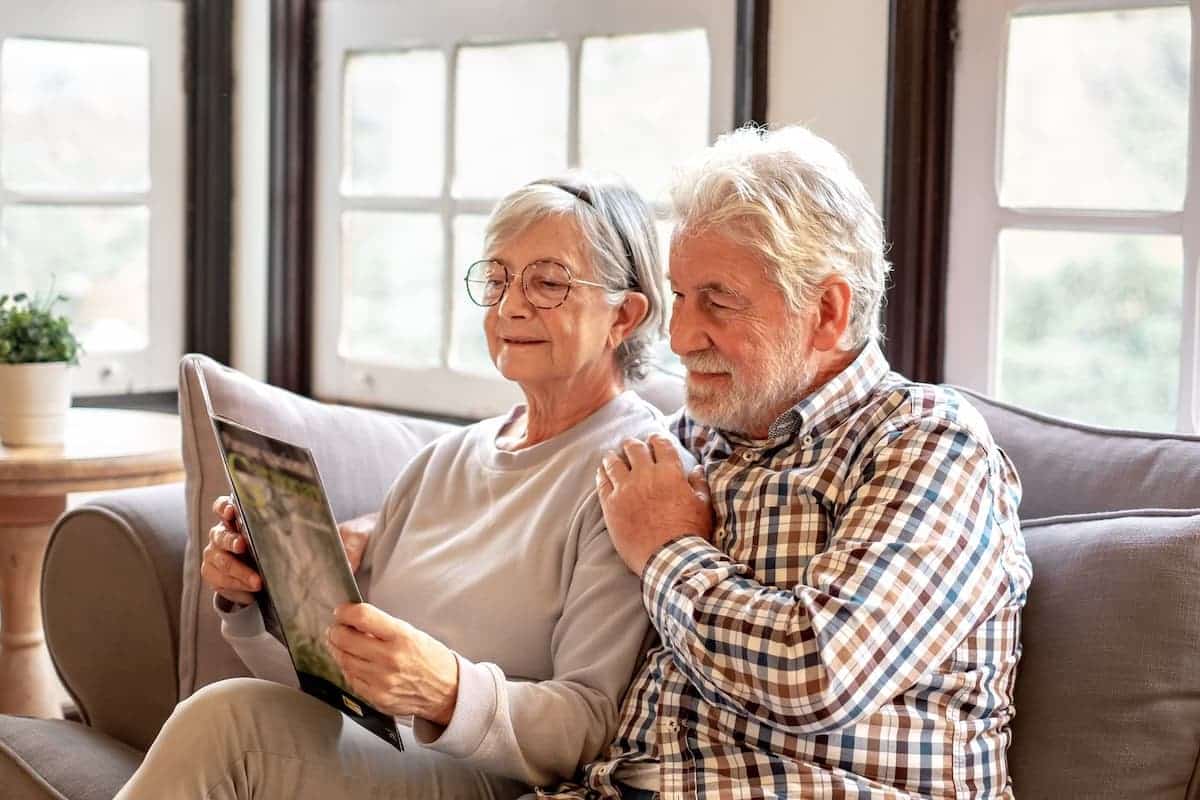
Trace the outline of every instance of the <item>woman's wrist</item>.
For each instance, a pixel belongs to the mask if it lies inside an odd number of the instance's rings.
[[[432,682],[431,690],[427,695],[430,701],[430,707],[420,716],[432,723],[445,727],[449,725],[457,705],[459,682],[459,671],[458,660],[454,652],[434,639],[435,654],[433,667],[430,671]]]

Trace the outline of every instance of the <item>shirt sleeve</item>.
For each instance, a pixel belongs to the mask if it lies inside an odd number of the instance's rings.
[[[951,419],[912,418],[888,427],[862,462],[834,526],[828,549],[811,559],[802,585],[781,587],[758,584],[748,568],[696,536],[677,539],[655,553],[643,573],[643,597],[652,619],[685,674],[707,702],[799,734],[830,733],[868,716],[951,654],[968,632],[993,613],[1009,594],[1010,585],[1002,557],[1005,521],[994,510],[997,491],[1010,491],[998,459],[975,435]]]
[[[587,500],[589,522],[583,529],[564,607],[551,641],[554,674],[550,680],[531,682],[510,678],[494,663],[473,663],[459,656],[460,681],[457,705],[449,725],[443,729],[419,718],[414,723],[415,736],[427,746],[468,761],[477,768],[535,785],[553,783],[573,775],[581,763],[594,759],[615,733],[618,708],[640,654],[649,623],[642,608],[637,578],[630,573],[613,549],[594,494]]]

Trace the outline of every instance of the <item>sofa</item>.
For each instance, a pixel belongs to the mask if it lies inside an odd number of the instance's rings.
[[[986,417],[996,439],[1014,461],[1025,485],[1021,515],[1034,576],[1025,613],[1010,761],[1016,795],[1022,798],[1200,798],[1200,455],[1200,438],[1130,432],[1085,426],[1020,409],[959,389]],[[213,498],[227,491],[198,393],[198,375],[205,375],[216,411],[312,448],[339,520],[377,509],[394,475],[422,445],[449,428],[448,423],[316,402],[255,381],[202,356],[187,355],[180,364],[180,403],[186,483],[112,493],[66,512],[50,538],[43,574],[43,606],[47,643],[55,666],[83,722],[0,716],[0,797],[9,800],[109,800],[136,767],[175,703],[210,682],[246,672],[223,639],[197,571]],[[636,388],[667,412],[678,407],[682,395],[677,379],[661,376]]]

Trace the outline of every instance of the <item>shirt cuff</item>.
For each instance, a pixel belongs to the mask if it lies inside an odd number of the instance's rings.
[[[497,668],[489,664],[477,664],[457,654],[459,680],[456,706],[449,723],[445,728],[418,717],[413,719],[413,732],[418,741],[423,745],[458,758],[468,758],[479,749],[492,726],[500,701],[500,689],[498,682],[503,679]]]
[[[681,632],[682,623],[680,618],[690,618],[691,597],[679,595],[680,585],[699,571],[719,569],[736,572],[743,571],[728,556],[706,540],[698,536],[687,536],[665,543],[649,560],[642,571],[642,586],[643,602],[652,622],[662,638],[674,642]],[[707,587],[711,581],[704,579],[704,586],[696,586],[697,593]]]
[[[221,631],[223,636],[231,638],[253,638],[266,632],[261,612],[257,604],[246,606],[228,605],[222,604],[220,595],[213,593],[213,607],[221,621]]]

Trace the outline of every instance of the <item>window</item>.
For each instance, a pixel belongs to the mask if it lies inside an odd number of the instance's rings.
[[[317,149],[314,392],[324,398],[473,417],[497,413],[520,396],[492,367],[481,330],[482,311],[467,300],[461,278],[468,264],[480,256],[487,215],[500,197],[526,181],[575,166],[617,171],[637,185],[666,220],[665,191],[672,165],[733,125],[735,0],[691,2],[526,3],[518,16],[502,5],[487,10],[463,1],[428,4],[328,0],[320,6]]]
[[[1200,111],[1197,100],[1199,2],[1041,1],[960,3],[960,36],[955,90],[946,369],[947,379],[1034,409],[1095,424],[1165,431],[1200,431]]]
[[[0,292],[61,293],[68,298],[62,309],[72,318],[86,350],[79,371],[72,377],[75,394],[111,394],[174,388],[183,339],[184,183],[183,3],[107,0],[73,7],[69,15],[53,4],[7,1],[0,10]]]

